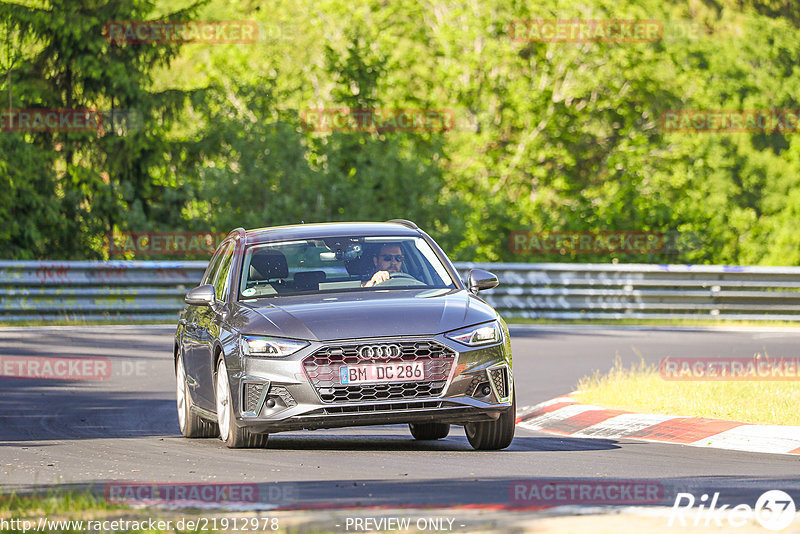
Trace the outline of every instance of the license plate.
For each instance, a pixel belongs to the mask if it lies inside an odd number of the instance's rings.
[[[342,366],[340,368],[340,383],[345,384],[397,382],[419,381],[424,379],[424,362],[403,362],[401,363],[373,364]]]

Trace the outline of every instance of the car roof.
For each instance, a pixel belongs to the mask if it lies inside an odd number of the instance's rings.
[[[334,237],[358,237],[379,235],[380,236],[420,236],[420,230],[401,223],[387,222],[337,222],[333,223],[320,223],[280,226],[246,230],[246,245],[275,241],[302,239],[316,239]]]

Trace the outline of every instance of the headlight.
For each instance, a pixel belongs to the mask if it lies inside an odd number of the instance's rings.
[[[475,346],[495,343],[501,341],[502,337],[501,330],[496,320],[494,322],[475,326],[445,334],[449,338],[469,346]]]
[[[240,347],[243,354],[253,357],[274,358],[280,358],[288,356],[297,352],[310,344],[306,342],[271,337],[253,336],[242,336],[240,339]]]

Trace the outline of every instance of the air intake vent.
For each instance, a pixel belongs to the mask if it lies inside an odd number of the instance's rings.
[[[297,403],[293,397],[289,392],[286,387],[279,385],[272,385],[268,392],[270,396],[277,396],[279,397],[288,409],[297,405]]]
[[[488,370],[489,376],[498,398],[503,399],[508,397],[508,371],[506,366],[500,367]]]
[[[256,412],[261,395],[265,384],[263,383],[246,383],[244,391],[244,411],[249,412]]]

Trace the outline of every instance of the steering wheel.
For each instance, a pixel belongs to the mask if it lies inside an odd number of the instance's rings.
[[[394,272],[389,274],[389,279],[381,283],[376,285],[376,287],[385,287],[396,286],[400,287],[407,286],[425,286],[426,284],[418,280],[410,274],[402,272]]]

